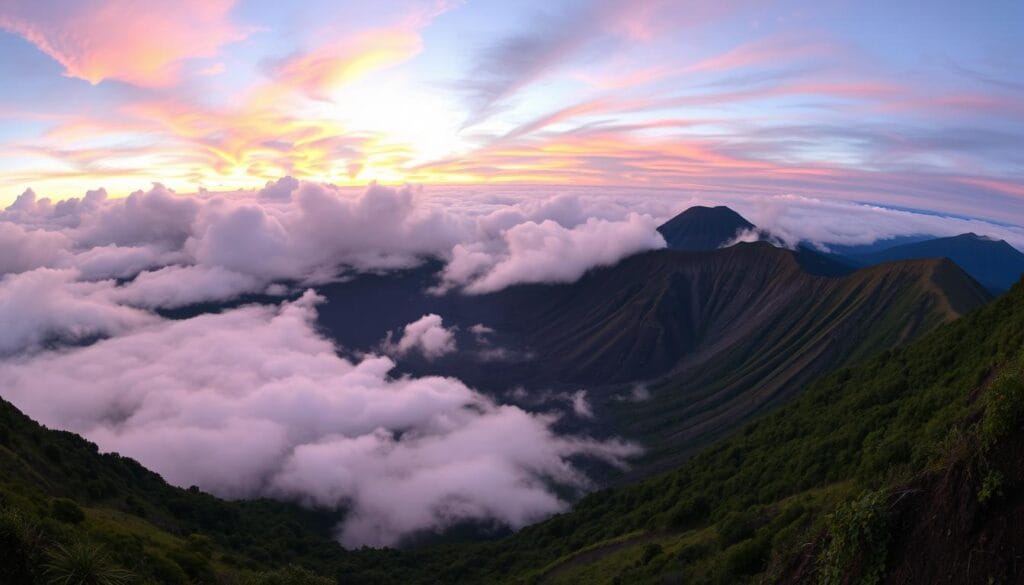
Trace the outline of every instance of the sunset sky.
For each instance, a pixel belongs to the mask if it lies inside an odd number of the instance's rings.
[[[367,2],[248,0],[181,0],[143,4],[130,0],[0,0],[0,203],[7,205],[26,189],[57,200],[103,186],[114,197],[160,182],[181,193],[256,188],[285,175],[334,184],[554,184],[670,188],[693,194],[768,195],[788,194],[871,203],[1024,224],[1024,4],[1018,0],[701,1],[501,2],[497,1]]]

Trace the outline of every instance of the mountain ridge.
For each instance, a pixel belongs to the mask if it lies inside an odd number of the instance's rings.
[[[1004,240],[998,240],[971,233],[966,233],[956,236],[931,239],[892,247],[868,254],[852,256],[853,259],[864,264],[876,264],[881,262],[932,257],[948,257],[973,276],[988,289],[998,294],[1006,290],[1019,279],[1024,270],[1024,254],[1019,251]]]

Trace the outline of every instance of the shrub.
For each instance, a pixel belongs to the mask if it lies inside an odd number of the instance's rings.
[[[983,444],[987,447],[991,447],[997,439],[1009,433],[1019,426],[1024,418],[1024,375],[1021,364],[1017,363],[999,375],[986,392],[986,410],[981,428]]]
[[[85,520],[85,514],[79,505],[72,500],[65,498],[56,498],[51,501],[51,516],[58,521],[69,524],[79,524]]]
[[[337,581],[319,575],[301,567],[295,566],[289,566],[285,568],[271,572],[259,573],[245,585],[335,585]]]
[[[830,541],[820,558],[822,585],[839,585],[844,583],[848,572],[856,565],[860,567],[860,579],[856,582],[862,585],[877,585],[884,574],[891,535],[888,512],[888,495],[884,490],[865,493],[854,501],[841,505],[827,519],[830,536]]]
[[[755,521],[755,515],[749,511],[743,512],[730,512],[718,526],[718,534],[720,543],[723,548],[752,537],[756,528]]]
[[[738,543],[726,551],[725,562],[726,570],[730,576],[743,576],[756,574],[763,569],[770,550],[767,540],[758,538],[754,538]]]
[[[991,500],[999,498],[1003,496],[1003,488],[1005,480],[1001,472],[992,468],[985,476],[979,489],[977,496],[979,503],[983,504]]]
[[[50,561],[44,568],[50,584],[57,585],[125,585],[132,579],[132,574],[114,564],[100,546],[82,542],[76,542],[68,546],[59,545],[50,551]]]
[[[652,560],[664,552],[663,548],[658,543],[648,543],[642,548],[641,563],[644,565],[648,564]]]
[[[710,508],[706,500],[698,496],[690,496],[680,501],[673,506],[669,513],[669,527],[674,529],[681,530],[690,528],[706,518]]]
[[[44,536],[37,524],[18,510],[9,508],[0,508],[0,583],[35,583],[35,570],[41,564]]]

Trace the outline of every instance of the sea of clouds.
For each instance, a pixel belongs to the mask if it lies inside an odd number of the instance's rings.
[[[430,294],[486,294],[518,283],[573,282],[588,270],[665,244],[655,229],[661,222],[693,204],[728,204],[787,242],[854,244],[905,234],[950,235],[972,231],[1024,244],[1020,228],[850,203],[783,196],[712,201],[665,191],[571,189],[395,188],[373,185],[359,191],[283,178],[258,191],[180,196],[159,185],[116,200],[100,190],[56,203],[27,191],[0,215],[0,395],[42,423],[82,434],[104,449],[132,456],[179,486],[196,485],[225,497],[271,496],[351,510],[338,532],[345,545],[394,545],[413,533],[442,529],[462,521],[495,521],[517,528],[566,508],[554,486],[584,491],[593,485],[570,461],[582,455],[624,467],[641,449],[626,441],[559,435],[553,429],[559,416],[593,417],[584,390],[572,395],[566,413],[534,412],[494,401],[453,378],[393,376],[396,361],[414,352],[431,359],[460,351],[442,315],[429,314],[384,338],[377,353],[347,359],[316,327],[318,285],[361,272],[380,272],[415,266],[431,256],[446,262]],[[252,293],[280,299],[177,320],[164,317],[158,310],[227,301]]]

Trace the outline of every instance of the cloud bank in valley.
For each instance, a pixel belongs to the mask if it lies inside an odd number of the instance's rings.
[[[316,295],[309,290],[296,301],[275,305],[255,305],[186,320],[140,323],[134,330],[74,351],[42,353],[0,364],[0,380],[6,397],[45,424],[77,431],[105,448],[139,459],[179,486],[199,485],[225,497],[278,496],[325,506],[347,505],[351,510],[339,531],[344,545],[392,545],[411,533],[442,528],[463,520],[495,520],[517,528],[563,509],[566,503],[552,493],[548,483],[584,490],[590,482],[567,461],[570,456],[589,455],[619,466],[639,449],[626,443],[556,435],[551,429],[554,418],[495,403],[451,377],[389,378],[394,363],[387,357],[367,356],[356,364],[337,356],[334,345],[314,330]]]

